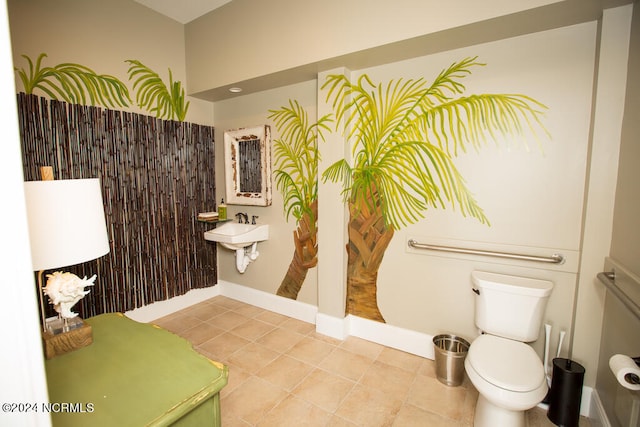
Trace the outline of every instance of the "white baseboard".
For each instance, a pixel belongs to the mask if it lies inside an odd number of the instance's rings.
[[[319,313],[316,306],[282,297],[252,288],[221,280],[217,285],[209,288],[193,290],[184,295],[129,311],[124,314],[139,322],[149,322],[216,296],[220,295],[316,325],[316,332],[344,341],[350,335],[433,360],[435,356],[432,341],[434,336],[350,315],[340,318]],[[605,427],[611,427],[597,395],[593,389],[585,386],[582,393],[581,415],[592,418],[604,419],[606,423],[595,425]],[[591,407],[598,413],[591,414]]]
[[[221,295],[290,317],[309,323],[315,324],[318,307],[309,304],[286,298],[252,288],[221,280],[218,283]]]
[[[589,415],[590,423],[591,427],[611,427],[611,424],[609,420],[599,395],[596,390],[592,390],[591,395],[591,407]]]
[[[147,323],[168,315],[216,296],[220,295],[220,287],[217,286],[200,289],[194,289],[181,296],[174,297],[170,299],[153,303],[124,313],[128,317],[139,322]]]
[[[583,385],[581,399],[580,414],[581,416],[590,417],[591,413],[593,394],[594,391],[592,387],[584,386]]]
[[[412,354],[431,359],[434,359],[433,336],[419,332],[406,329],[350,315],[348,316],[349,330],[349,335],[355,336],[366,340],[371,341]]]
[[[382,323],[350,315],[344,318],[333,317],[322,313],[318,313],[318,308],[312,305],[233,283],[220,280],[217,285],[209,288],[193,290],[184,295],[172,298],[168,300],[154,303],[125,313],[128,317],[141,322],[149,322],[196,304],[210,298],[220,295],[291,317],[309,323],[316,324],[316,332],[338,339],[343,340],[349,336],[354,336],[424,357],[434,359],[432,336]]]
[[[336,339],[343,340],[347,338],[350,334],[348,317],[346,318],[338,318],[322,313],[318,313],[316,317],[316,332]]]
[[[349,336],[353,336],[357,337],[403,351],[430,359],[434,359],[434,354],[432,341],[433,336],[418,332],[350,315],[343,318],[336,318],[319,312],[316,319],[316,332],[339,339],[344,339]]]

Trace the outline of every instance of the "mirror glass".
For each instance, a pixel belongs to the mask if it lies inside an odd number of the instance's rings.
[[[266,125],[226,131],[224,135],[226,195],[226,204],[267,206],[271,205],[271,170],[270,147],[270,128]]]

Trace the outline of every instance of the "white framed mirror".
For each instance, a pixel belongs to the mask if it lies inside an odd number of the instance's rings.
[[[226,199],[226,204],[264,206],[271,206],[272,198],[270,128],[267,124],[258,126],[225,131],[224,136],[225,167]]]

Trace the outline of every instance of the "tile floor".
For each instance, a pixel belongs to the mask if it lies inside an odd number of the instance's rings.
[[[246,426],[364,426],[368,427],[381,426],[471,426],[477,393],[467,379],[461,387],[446,387],[435,378],[433,361],[354,337],[341,341],[317,334],[313,325],[231,299],[219,296],[153,322],[189,340],[195,349],[211,359],[222,362],[229,366],[229,384],[221,391],[222,423],[224,427]],[[532,427],[553,426],[542,409],[536,408],[527,413],[528,424]],[[581,427],[590,425],[584,417],[580,423]]]

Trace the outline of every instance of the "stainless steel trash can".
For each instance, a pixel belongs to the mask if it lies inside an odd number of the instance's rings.
[[[458,386],[462,384],[464,377],[464,361],[469,349],[470,344],[465,339],[455,335],[447,334],[442,334],[434,337],[433,339],[435,358],[435,370],[437,379],[441,382],[448,386]]]

